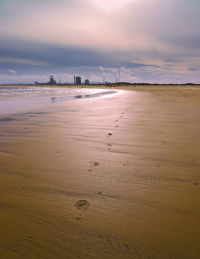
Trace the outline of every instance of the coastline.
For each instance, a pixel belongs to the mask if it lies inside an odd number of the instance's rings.
[[[82,85],[66,84],[58,84],[54,85],[42,84],[16,84],[9,84],[7,85],[1,84],[0,87],[47,87],[66,88],[74,88],[103,89],[110,89],[129,90],[146,90],[151,89],[149,90],[166,89],[192,89],[200,89],[200,84],[146,84],[144,83],[140,84],[134,83],[136,84],[125,84],[121,83],[117,84],[116,83],[112,83],[107,85],[105,84],[91,84],[87,85],[81,84]]]
[[[113,258],[197,258],[200,254],[199,242],[200,228],[199,218],[200,210],[199,206],[200,198],[199,164],[200,146],[198,141],[200,129],[200,93],[195,86],[173,87],[174,91],[165,87],[140,86],[132,88],[136,91],[124,91],[105,97],[77,100],[58,104],[53,107],[48,107],[38,112],[14,115],[11,121],[0,123],[1,138],[0,163],[0,190],[1,194],[0,209],[1,224],[0,252],[3,258]]]

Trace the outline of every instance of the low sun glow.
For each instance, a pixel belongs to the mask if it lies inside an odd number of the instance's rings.
[[[132,0],[91,0],[96,3],[95,4],[104,9],[107,10],[117,9],[124,6],[128,3],[134,1]]]

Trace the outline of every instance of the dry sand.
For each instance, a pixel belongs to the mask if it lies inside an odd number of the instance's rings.
[[[40,258],[44,259],[59,258],[104,259],[131,258],[200,258],[200,136],[200,88],[190,87],[156,87],[141,87],[135,91],[124,91],[105,97],[76,100],[55,105],[44,110],[31,113],[21,114],[0,119],[0,252],[1,258]]]

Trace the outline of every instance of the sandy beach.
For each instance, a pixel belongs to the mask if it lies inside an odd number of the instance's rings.
[[[181,258],[200,258],[200,155],[200,87],[191,86],[163,87],[139,86],[131,90],[118,90],[113,94],[93,98],[73,100],[46,107],[32,112],[13,114],[0,117],[0,244],[0,258],[61,259],[90,259]]]

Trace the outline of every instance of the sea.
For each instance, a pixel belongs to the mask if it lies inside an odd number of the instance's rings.
[[[0,115],[15,114],[30,111],[47,106],[52,104],[53,105],[60,102],[65,102],[73,100],[79,100],[85,98],[95,98],[103,96],[110,94],[116,93],[116,90],[102,89],[98,89],[76,88],[52,87],[45,87],[23,86],[2,86],[0,89]]]

